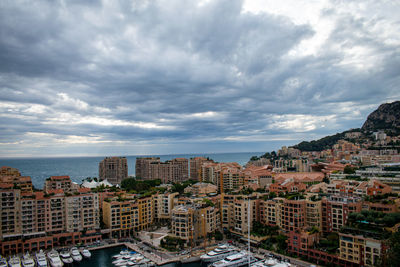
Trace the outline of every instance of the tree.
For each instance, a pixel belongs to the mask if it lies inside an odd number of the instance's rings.
[[[388,243],[389,247],[387,253],[386,262],[386,266],[391,267],[393,267],[398,266],[398,265],[400,261],[400,232],[394,232],[389,239]]]
[[[356,169],[355,167],[351,167],[350,165],[346,165],[344,168],[344,174],[354,174]]]

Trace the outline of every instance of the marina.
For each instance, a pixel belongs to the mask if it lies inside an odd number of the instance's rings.
[[[203,250],[196,253],[201,255],[179,255],[180,253],[174,257],[164,258],[157,255],[155,253],[143,250],[138,244],[128,243],[117,243],[98,247],[84,248],[79,249],[73,246],[72,249],[62,248],[58,251],[53,249],[48,252],[40,251],[31,255],[27,254],[18,256],[14,255],[8,259],[8,266],[50,266],[54,267],[63,266],[71,266],[90,267],[94,266],[115,267],[131,266],[142,267],[151,267],[155,266],[172,267],[204,267],[208,266],[221,267],[238,267],[242,266],[267,267],[280,267],[299,266],[286,262],[256,254],[251,254],[231,245],[223,244],[211,248],[206,254]],[[0,262],[1,267],[6,266],[5,259],[1,257]],[[309,265],[299,265],[303,267]],[[22,264],[26,261],[26,265]]]

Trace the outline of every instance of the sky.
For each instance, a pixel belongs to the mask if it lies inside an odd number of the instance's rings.
[[[5,0],[0,2],[0,157],[88,156],[271,151],[283,145],[293,145],[304,140],[312,140],[346,130],[361,127],[367,116],[382,103],[400,100],[400,1],[396,0],[317,0],[248,0],[211,0],[207,1],[179,0],[27,1]]]

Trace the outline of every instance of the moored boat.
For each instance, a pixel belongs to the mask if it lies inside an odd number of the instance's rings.
[[[15,255],[16,256],[10,257],[10,260],[9,258],[8,263],[9,267],[21,267],[21,262],[19,257]]]
[[[43,251],[43,250],[38,251],[40,252],[36,252],[36,260],[38,267],[48,267],[48,265],[46,257]]]
[[[228,256],[222,260],[215,262],[210,266],[215,267],[237,267],[242,266],[256,262],[256,260],[254,257],[250,256],[250,260],[248,253],[245,251],[241,251],[241,252],[233,254],[229,256]]]
[[[0,267],[7,267],[8,266],[7,261],[6,259],[0,256]]]
[[[72,247],[70,251],[71,256],[74,261],[78,262],[82,261],[82,257],[79,251],[76,247]]]
[[[230,255],[237,253],[236,249],[233,247],[226,245],[221,245],[219,246],[213,250],[199,257],[204,262],[213,262],[221,260],[225,258]]]
[[[54,249],[47,253],[47,255],[48,259],[51,266],[54,267],[62,267],[64,265],[59,256],[59,253],[55,250]]]
[[[68,250],[65,249],[60,251],[60,257],[63,263],[65,264],[69,264],[73,263],[73,260]]]
[[[83,249],[82,251],[81,249],[81,254],[82,254],[84,258],[90,258],[91,256],[91,252],[87,249]]]
[[[35,265],[35,263],[33,259],[29,253],[25,253],[27,254],[23,255],[22,260],[22,265],[25,267],[34,267]]]

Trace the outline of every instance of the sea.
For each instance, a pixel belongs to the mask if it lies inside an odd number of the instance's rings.
[[[117,254],[124,248],[126,247],[123,246],[116,246],[118,247],[114,247],[97,250],[91,251],[92,255],[90,259],[85,259],[81,262],[79,263],[79,267],[92,267],[96,266],[103,267],[110,267],[115,266],[112,264],[112,260],[113,262],[112,256]],[[186,263],[175,262],[177,263],[170,263],[163,265],[160,266],[165,267],[205,267],[207,266],[199,261],[196,262]]]
[[[73,157],[35,158],[0,158],[0,166],[7,166],[17,168],[23,176],[30,176],[34,187],[39,189],[43,187],[45,179],[51,176],[57,176],[66,175],[70,176],[71,180],[79,184],[82,183],[82,180],[88,177],[98,177],[98,170],[99,162],[105,158],[103,157]],[[237,153],[220,153],[198,154],[182,154],[160,155],[142,155],[126,156],[128,163],[128,175],[135,176],[135,165],[137,157],[148,157],[153,156],[160,157],[161,162],[175,158],[188,158],[201,156],[212,159],[217,162],[236,162],[242,165],[246,164],[252,156],[259,156],[265,153],[263,152],[241,152]]]

